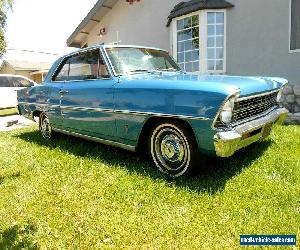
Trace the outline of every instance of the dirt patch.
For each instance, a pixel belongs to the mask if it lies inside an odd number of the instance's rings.
[[[22,116],[16,115],[10,115],[12,116],[8,116],[0,117],[0,131],[10,131],[12,130],[21,128],[35,124],[37,124],[36,123]]]

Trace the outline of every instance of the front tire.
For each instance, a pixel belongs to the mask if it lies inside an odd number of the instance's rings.
[[[51,140],[53,137],[53,132],[52,127],[48,118],[46,115],[47,114],[42,113],[40,116],[40,122],[39,127],[42,137],[47,140]]]
[[[198,151],[194,136],[186,127],[178,123],[170,122],[162,122],[155,125],[154,128],[151,132],[149,146],[150,154],[153,161],[158,169],[163,173],[169,176],[174,178],[179,177],[188,173],[193,167],[196,161]]]

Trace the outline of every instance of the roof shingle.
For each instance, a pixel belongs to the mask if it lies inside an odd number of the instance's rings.
[[[169,26],[173,18],[174,18],[188,14],[199,10],[206,9],[219,9],[230,8],[234,7],[234,5],[224,0],[191,0],[187,2],[181,2],[175,6],[168,17],[168,21],[167,26]]]

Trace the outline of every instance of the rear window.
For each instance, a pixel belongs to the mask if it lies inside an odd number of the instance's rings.
[[[4,76],[1,76],[0,79],[0,87],[14,87],[12,82],[9,81],[8,77]]]

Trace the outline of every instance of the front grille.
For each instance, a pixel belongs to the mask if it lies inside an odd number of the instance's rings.
[[[246,119],[257,116],[277,106],[278,106],[277,99],[278,92],[274,92],[269,94],[258,96],[254,96],[252,99],[251,97],[244,99],[236,100],[234,108],[232,121],[230,125],[238,123]],[[216,123],[217,128],[218,127],[227,127],[229,126],[225,124],[220,121],[220,117],[219,117]]]
[[[235,105],[233,113],[233,123],[252,117],[263,113],[275,106],[277,106],[277,92],[274,93],[266,95],[243,100],[239,101],[236,102]]]

